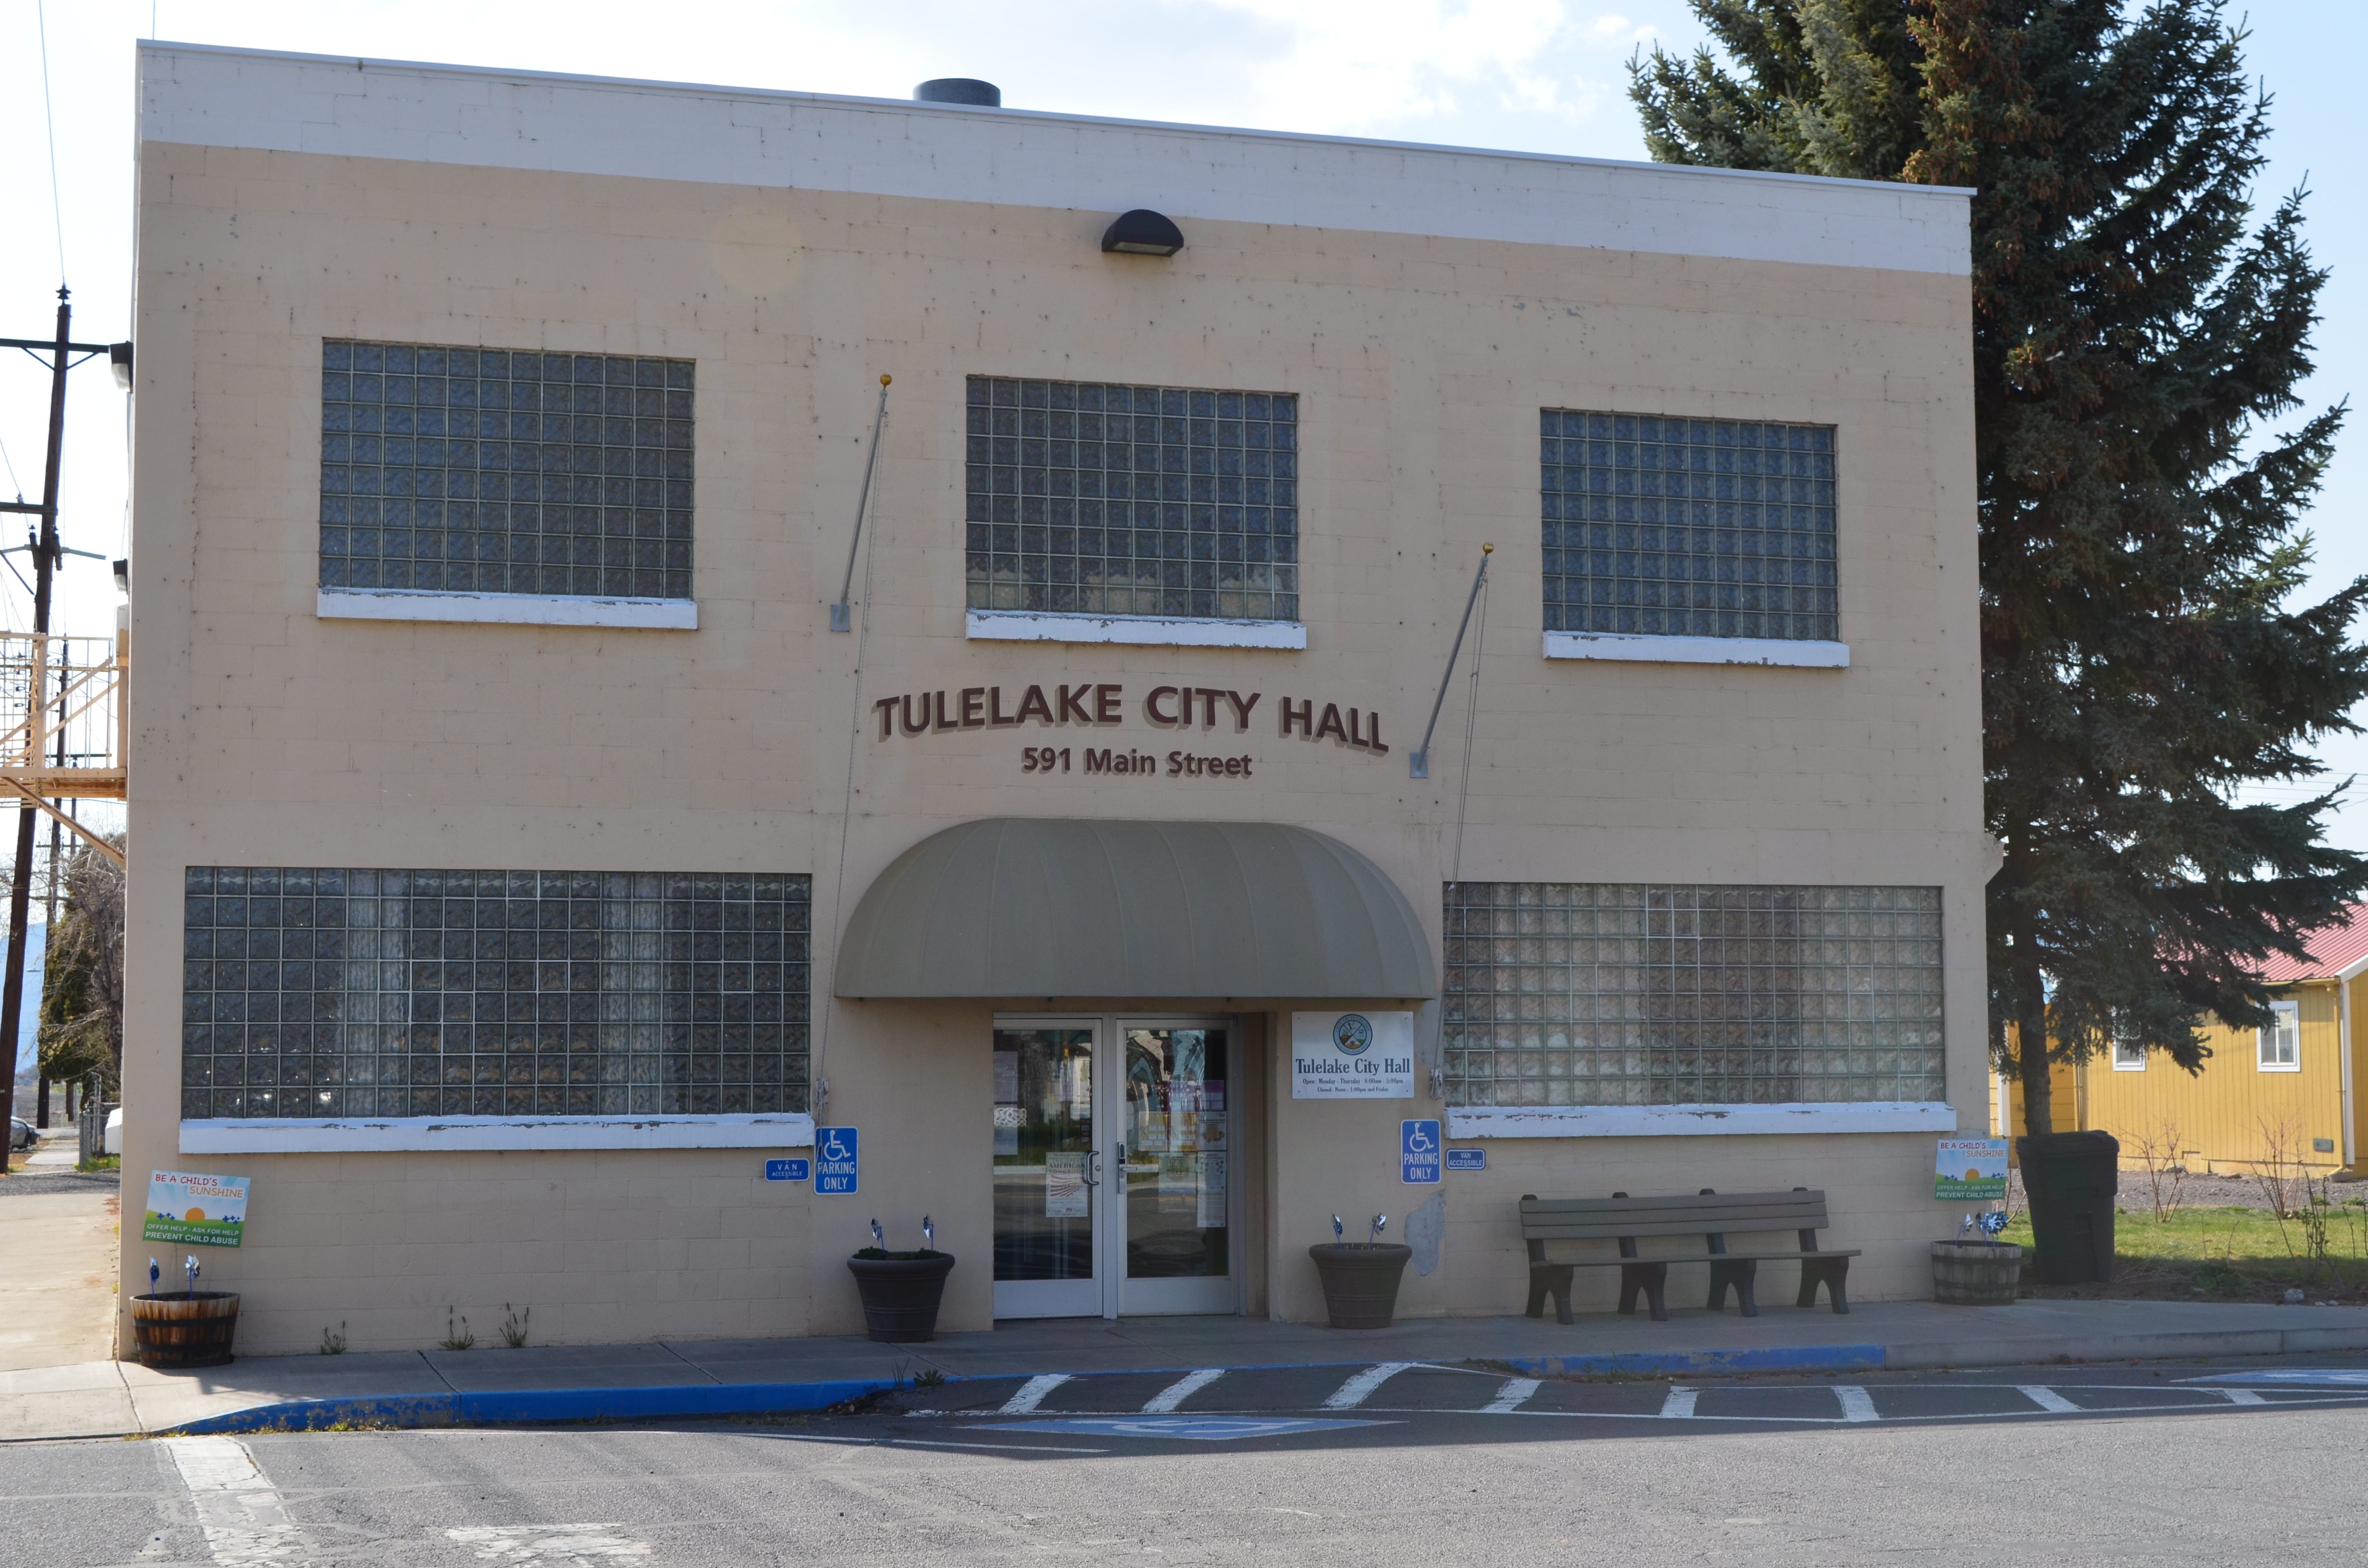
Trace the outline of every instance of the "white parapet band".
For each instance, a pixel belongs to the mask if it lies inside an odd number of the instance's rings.
[[[425,590],[322,589],[317,590],[316,614],[319,618],[409,621],[687,631],[698,628],[697,602],[691,599],[609,597],[513,594],[453,593]]]
[[[368,1152],[803,1148],[813,1145],[814,1123],[809,1115],[783,1113],[701,1116],[452,1117],[182,1119],[177,1146],[183,1153],[353,1153]]]
[[[1946,1102],[1824,1102],[1756,1105],[1692,1105],[1604,1107],[1466,1108],[1448,1110],[1449,1138],[1522,1138],[1916,1132],[1952,1134],[1959,1130],[1959,1112]]]
[[[1845,668],[1850,665],[1850,646],[1839,642],[1550,631],[1543,633],[1543,657],[1557,659],[1826,668]]]
[[[978,640],[1303,650],[1307,646],[1305,625],[1295,621],[1221,619],[982,610],[966,611],[966,639]]]

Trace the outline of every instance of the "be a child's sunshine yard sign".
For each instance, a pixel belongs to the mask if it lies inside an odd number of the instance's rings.
[[[1939,1141],[1936,1163],[1935,1199],[1952,1200],[1998,1200],[2007,1197],[2008,1146],[2005,1139],[1976,1138]]]
[[[251,1178],[153,1171],[142,1234],[143,1241],[231,1247],[240,1246]]]

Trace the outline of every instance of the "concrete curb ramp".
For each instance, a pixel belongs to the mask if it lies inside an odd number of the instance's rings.
[[[811,1414],[859,1399],[911,1386],[905,1379],[843,1379],[820,1381],[464,1392],[422,1395],[360,1395],[272,1402],[188,1422],[156,1435],[202,1435],[314,1431],[362,1426],[397,1428],[671,1420],[766,1414]],[[2035,1363],[2309,1354],[2368,1349],[2368,1328],[2348,1326],[2324,1329],[2197,1331],[1980,1343],[1857,1344],[1486,1358],[1489,1363],[1541,1378],[1710,1376],[1768,1372],[1824,1373]],[[1327,1360],[1225,1368],[1228,1372],[1358,1368],[1367,1363]],[[1132,1372],[1183,1375],[1194,1368],[1100,1368],[1078,1376]],[[947,1377],[949,1384],[1028,1374],[1010,1372]]]
[[[263,1404],[186,1423],[158,1436],[184,1436],[317,1431],[360,1426],[404,1428],[692,1418],[761,1413],[806,1414],[903,1386],[894,1381],[863,1380],[799,1382],[558,1389],[418,1395],[317,1398]]]

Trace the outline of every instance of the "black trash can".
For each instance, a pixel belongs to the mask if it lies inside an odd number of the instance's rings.
[[[2107,1132],[2089,1131],[2020,1137],[2016,1142],[2020,1166],[2030,1206],[2034,1236],[2031,1271],[2039,1282],[2053,1285],[2109,1281],[2113,1275],[2115,1199],[2118,1188],[2118,1142]]]

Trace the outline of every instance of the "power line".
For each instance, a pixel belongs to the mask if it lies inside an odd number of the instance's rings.
[[[45,6],[42,0],[37,0],[37,28],[39,33],[44,91],[45,119],[48,131],[49,151],[52,179],[53,212],[62,288],[66,278],[66,263],[63,244],[63,216],[55,147],[54,121],[46,45]]]
[[[22,484],[14,469],[12,460],[8,455],[4,440],[0,440],[0,465],[5,465],[18,499],[22,499]]]

